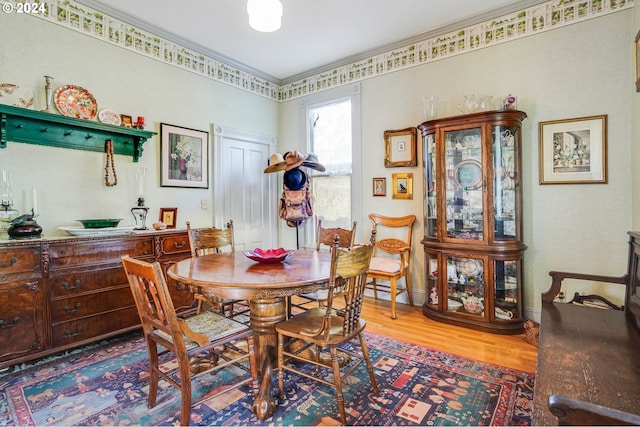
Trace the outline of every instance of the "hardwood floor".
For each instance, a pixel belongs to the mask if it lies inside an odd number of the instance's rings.
[[[405,304],[396,304],[397,320],[390,319],[390,301],[378,300],[368,297],[364,303],[362,316],[367,322],[366,331],[388,336],[438,350],[531,373],[535,372],[537,353],[537,348],[527,343],[524,339],[524,334],[516,335],[502,335],[483,332],[437,322],[427,318],[423,315],[421,306],[409,306]]]

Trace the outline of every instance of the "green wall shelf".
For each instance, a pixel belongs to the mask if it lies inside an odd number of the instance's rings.
[[[113,140],[114,154],[131,156],[136,163],[143,153],[143,143],[157,133],[137,129],[105,124],[93,121],[73,118],[45,112],[32,110],[5,105],[0,105],[0,148],[5,148],[8,141],[34,144],[104,153],[106,148],[106,140]]]

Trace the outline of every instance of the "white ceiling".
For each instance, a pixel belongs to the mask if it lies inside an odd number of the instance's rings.
[[[342,62],[346,63],[377,50],[388,49],[393,46],[398,47],[409,39],[437,31],[459,29],[462,23],[468,25],[518,10],[542,0],[286,0],[281,0],[283,7],[282,28],[274,33],[261,33],[249,27],[245,0],[78,0],[83,3],[174,41],[187,43],[187,47],[228,60],[234,65],[258,72],[264,77],[276,82],[286,82]]]

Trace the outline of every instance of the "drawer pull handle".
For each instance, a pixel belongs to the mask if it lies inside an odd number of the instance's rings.
[[[183,248],[186,244],[186,241],[182,241],[180,242],[174,242],[174,248],[179,249]]]
[[[69,338],[76,337],[80,335],[80,334],[83,330],[83,328],[79,326],[79,327],[76,328],[76,332],[74,333],[70,332],[69,330],[65,330],[64,333],[65,336]]]
[[[20,321],[20,317],[19,316],[15,316],[11,321],[10,323],[5,324],[4,320],[1,320],[0,318],[0,328],[4,329],[8,328],[12,328],[14,326]]]
[[[81,303],[76,303],[74,308],[70,308],[70,307],[65,305],[63,308],[63,310],[69,314],[75,313],[78,309],[80,309],[82,305]]]
[[[73,283],[73,285],[69,284],[69,282],[64,282],[60,285],[65,289],[68,290],[77,289],[80,285],[81,284],[80,279],[76,279]]]
[[[8,268],[10,267],[18,261],[15,257],[12,257],[9,262],[10,263],[4,264],[0,264],[0,268]]]

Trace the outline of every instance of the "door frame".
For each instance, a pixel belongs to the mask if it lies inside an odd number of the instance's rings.
[[[213,177],[213,191],[212,198],[214,202],[213,217],[213,224],[217,227],[224,227],[224,192],[225,183],[222,171],[222,152],[224,140],[226,138],[260,144],[266,146],[269,156],[276,151],[277,142],[275,138],[265,134],[261,134],[249,131],[223,126],[212,125],[212,132],[214,136],[213,143],[213,172],[211,176]],[[267,203],[268,224],[269,230],[268,241],[271,242],[273,247],[277,247],[278,237],[276,210],[276,189],[277,179],[276,174],[264,174],[264,178],[268,180],[267,184],[269,197]]]

